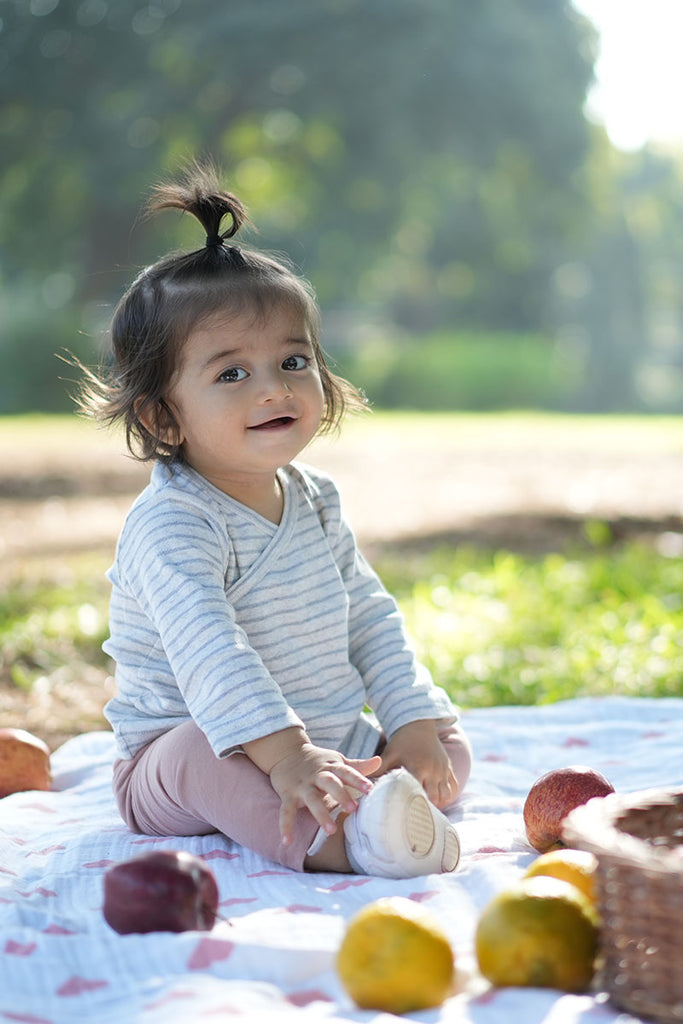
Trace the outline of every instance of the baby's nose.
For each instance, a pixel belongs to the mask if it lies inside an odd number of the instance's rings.
[[[289,382],[282,374],[274,373],[269,375],[263,380],[262,393],[265,400],[279,399],[283,396],[288,397],[293,393]]]

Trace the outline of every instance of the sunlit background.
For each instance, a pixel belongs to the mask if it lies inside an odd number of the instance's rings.
[[[673,153],[683,147],[683,117],[680,100],[683,90],[683,64],[680,59],[680,42],[683,31],[683,6],[676,0],[574,0],[574,6],[591,20],[599,31],[599,53],[595,68],[595,82],[589,93],[586,109],[589,117],[604,125],[613,144],[622,150],[635,151],[648,144]]]
[[[192,157],[212,157],[247,204],[258,230],[248,243],[286,253],[316,287],[325,315],[325,345],[341,370],[364,388],[376,407],[451,410],[529,408],[569,411],[682,412],[683,312],[682,66],[678,54],[683,8],[676,0],[322,0],[155,0],[0,0],[0,285],[0,413],[69,409],[68,385],[56,354],[68,349],[89,363],[100,359],[112,306],[139,268],[179,244],[196,247],[204,241],[190,223],[170,214],[152,223],[137,219],[148,188]]]

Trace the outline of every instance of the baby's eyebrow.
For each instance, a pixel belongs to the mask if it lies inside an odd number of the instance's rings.
[[[239,351],[238,349],[233,349],[229,350],[225,350],[215,353],[209,357],[203,365],[203,369],[209,369],[216,363],[222,362],[228,360],[234,359],[238,355]]]
[[[305,337],[292,337],[283,342],[282,347],[285,348],[292,345],[306,347],[312,350],[313,344],[309,338]]]
[[[224,350],[211,354],[202,366],[202,370],[209,370],[216,364],[226,362],[240,358],[243,351],[240,347],[231,349]],[[280,346],[283,351],[293,346],[306,348],[312,351],[314,347],[312,340],[304,336],[305,337],[290,337],[283,339]]]

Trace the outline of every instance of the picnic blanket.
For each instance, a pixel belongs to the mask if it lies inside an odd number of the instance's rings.
[[[477,1024],[606,1024],[633,1020],[614,1009],[600,993],[573,995],[538,989],[491,989],[476,972],[472,945],[478,914],[493,895],[514,883],[536,856],[525,841],[522,802],[535,778],[550,768],[583,762],[603,771],[622,792],[683,784],[683,699],[607,698],[577,699],[543,707],[513,707],[466,711],[463,718],[475,750],[474,772],[461,801],[450,814],[462,839],[462,859],[455,874],[397,881],[352,875],[302,874],[286,870],[219,836],[161,839],[130,834],[120,822],[109,788],[114,743],[110,732],[89,733],[70,740],[52,754],[53,791],[15,794],[0,801],[0,1021],[54,1024],[73,1022],[168,1024],[218,1020],[235,1015],[249,1020],[322,1022],[355,1021],[389,1022],[391,1015],[357,1009],[339,983],[333,962],[348,919],[362,906],[386,895],[401,895],[425,904],[439,918],[453,945],[462,988],[440,1008],[406,1016],[407,1020]],[[153,849],[185,849],[202,856],[217,875],[222,919],[212,931],[118,936],[102,918],[103,874],[108,866]]]

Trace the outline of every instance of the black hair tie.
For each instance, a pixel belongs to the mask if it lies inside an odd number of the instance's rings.
[[[208,247],[217,246],[221,246],[224,244],[224,240],[221,235],[215,234],[217,235],[207,235],[205,245]]]

